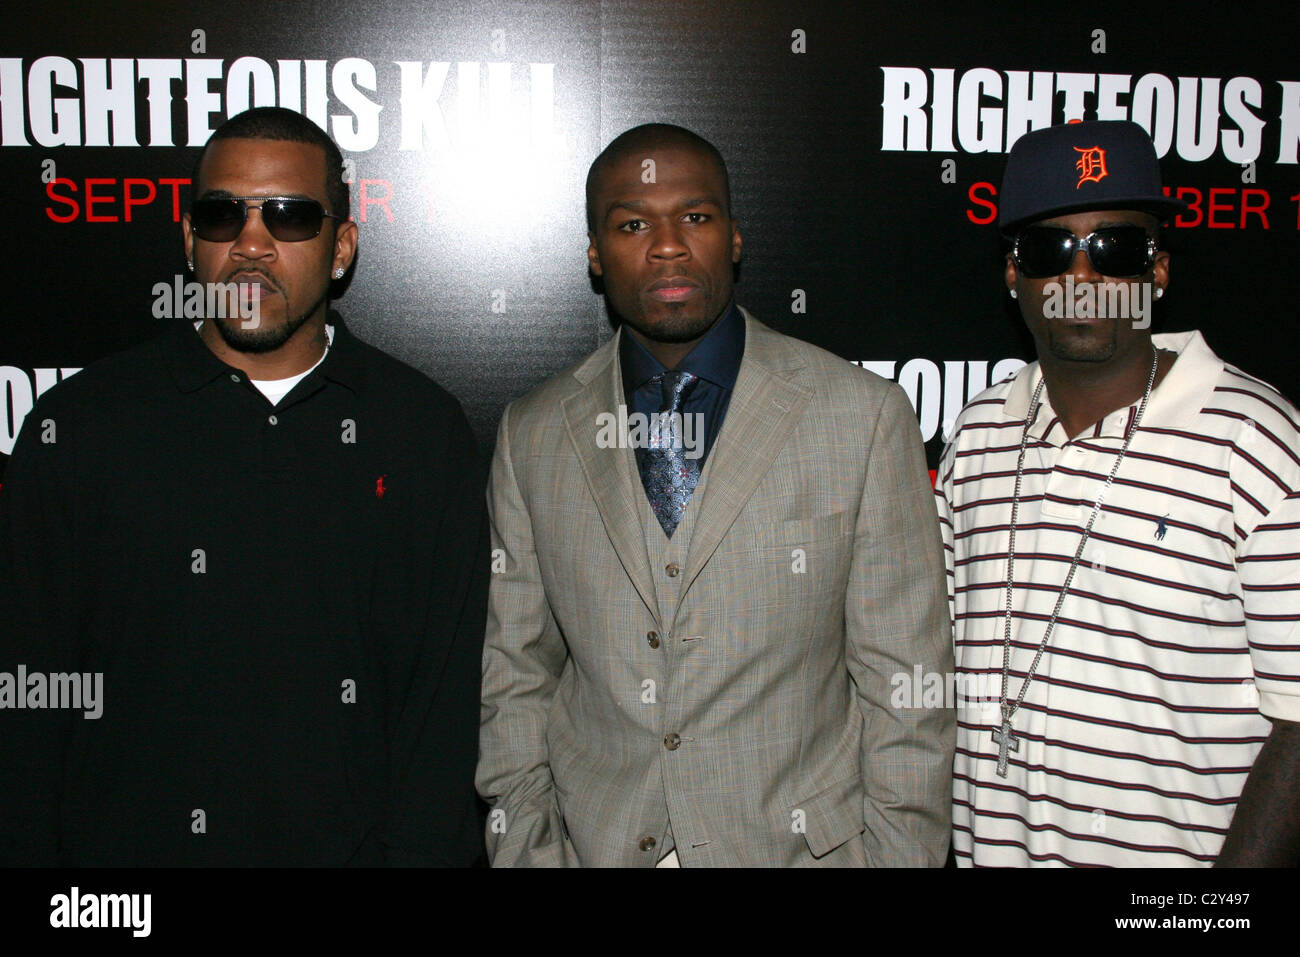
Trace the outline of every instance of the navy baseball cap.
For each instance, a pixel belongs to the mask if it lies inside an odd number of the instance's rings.
[[[1105,121],[1076,121],[1030,132],[1017,139],[1009,153],[1002,184],[999,215],[999,230],[1010,237],[1024,224],[1061,214],[1096,209],[1137,210],[1150,213],[1163,223],[1187,209],[1187,203],[1163,194],[1158,160],[1151,140],[1141,125],[1125,120]]]

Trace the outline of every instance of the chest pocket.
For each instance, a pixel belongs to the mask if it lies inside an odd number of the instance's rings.
[[[788,520],[774,524],[756,543],[756,560],[767,577],[780,580],[795,594],[841,593],[851,560],[851,539],[853,531],[850,513],[837,513],[810,519]]]
[[[738,536],[735,529],[728,537],[733,545],[727,561],[726,587],[729,591],[751,594],[759,605],[755,610],[780,622],[783,631],[796,626],[801,632],[818,623],[823,625],[842,609],[844,590],[852,559],[853,523],[849,512],[772,523],[748,539]]]

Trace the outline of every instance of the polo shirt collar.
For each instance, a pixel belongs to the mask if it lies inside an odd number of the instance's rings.
[[[327,313],[326,323],[334,327],[333,341],[324,360],[316,371],[325,378],[342,385],[355,393],[359,393],[364,386],[365,374],[365,366],[362,360],[364,345],[350,333],[340,314],[332,310]]]
[[[1178,359],[1163,380],[1153,390],[1143,417],[1143,423],[1168,428],[1180,428],[1189,426],[1211,397],[1224,363],[1210,348],[1199,331],[1153,334],[1152,339],[1156,347],[1178,353]],[[1029,401],[1042,376],[1039,362],[1034,362],[1023,369],[1012,383],[1004,402],[1004,415],[1013,420],[1023,420],[1029,413]],[[1029,430],[1033,438],[1045,440],[1049,432],[1059,428],[1058,420],[1045,388],[1040,400],[1044,406]],[[1140,400],[1109,414],[1102,421],[1101,435],[1123,437]]]
[[[194,392],[220,377],[238,371],[217,358],[205,344],[191,322],[181,320],[170,334],[171,346],[168,350],[172,375],[181,392]],[[325,321],[334,328],[333,341],[324,360],[316,369],[314,373],[357,392],[363,387],[365,372],[361,359],[362,345],[350,332],[337,312],[330,310]]]

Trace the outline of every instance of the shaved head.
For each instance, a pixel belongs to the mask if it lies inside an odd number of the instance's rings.
[[[645,124],[630,129],[616,137],[593,161],[586,180],[586,208],[589,231],[595,233],[597,221],[603,217],[603,212],[594,208],[602,179],[609,169],[630,156],[647,157],[654,151],[666,148],[686,149],[706,156],[718,167],[724,187],[727,217],[731,215],[731,204],[727,171],[722,155],[711,143],[686,128],[669,124]]]

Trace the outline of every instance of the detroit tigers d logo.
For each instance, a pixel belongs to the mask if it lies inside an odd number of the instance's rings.
[[[1084,148],[1074,147],[1075,151],[1081,154],[1075,166],[1080,172],[1080,178],[1076,185],[1076,190],[1086,182],[1098,182],[1108,175],[1105,160],[1105,151],[1097,146],[1090,148]]]

